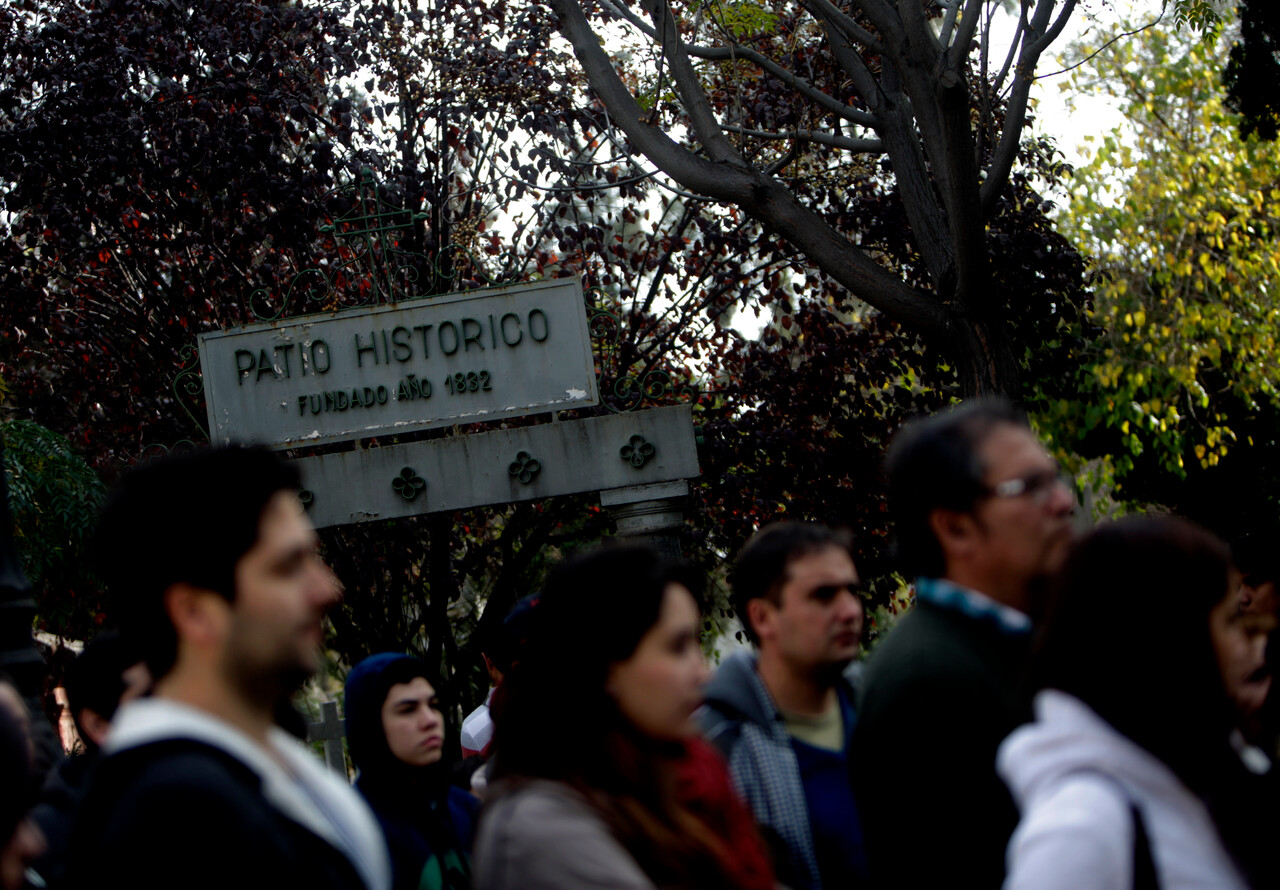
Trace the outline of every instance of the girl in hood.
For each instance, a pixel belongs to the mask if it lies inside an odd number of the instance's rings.
[[[1047,890],[1086,887],[1096,890],[1211,888],[1242,890],[1250,885],[1237,855],[1243,838],[1226,820],[1234,808],[1224,799],[1239,783],[1244,771],[1229,742],[1235,717],[1220,668],[1224,611],[1234,608],[1236,586],[1226,545],[1192,523],[1169,518],[1132,517],[1099,527],[1081,541],[1069,557],[1045,623],[1035,665],[1035,721],[1012,733],[999,749],[996,766],[1011,788],[1023,816],[1008,848],[1006,890]]]
[[[707,676],[699,641],[698,579],[682,566],[673,565],[648,548],[618,545],[576,558],[555,570],[530,616],[530,627],[496,696],[493,774],[476,848],[477,890],[650,890],[661,888],[772,890],[773,876],[748,810],[733,794],[727,769],[717,753],[699,739],[694,718]]]
[[[350,754],[359,771],[355,786],[364,795],[383,829],[392,861],[393,890],[471,890],[471,847],[478,804],[473,795],[449,785],[446,765],[442,762],[445,728],[437,697],[437,686],[420,660],[400,653],[383,653],[367,658],[355,666],[348,675],[345,690],[346,731]]]

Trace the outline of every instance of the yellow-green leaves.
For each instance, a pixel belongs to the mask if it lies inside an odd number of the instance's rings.
[[[1123,445],[1112,459],[1119,488],[1134,456],[1153,451],[1164,469],[1181,478],[1189,460],[1212,468],[1237,445],[1229,405],[1257,405],[1257,400],[1280,401],[1280,188],[1280,146],[1237,138],[1237,118],[1225,108],[1220,83],[1220,49],[1186,31],[1151,29],[1103,48],[1090,64],[1088,87],[1109,93],[1129,119],[1126,125],[1093,141],[1099,151],[1077,174],[1063,225],[1067,234],[1096,259],[1099,274],[1091,320],[1104,331],[1091,345],[1079,403],[1052,421],[1066,426],[1111,427]]]

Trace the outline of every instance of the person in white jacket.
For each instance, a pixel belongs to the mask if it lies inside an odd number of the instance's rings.
[[[1225,788],[1240,788],[1242,768],[1228,743],[1234,716],[1217,664],[1210,616],[1234,602],[1234,580],[1226,545],[1192,523],[1168,518],[1133,517],[1095,529],[1070,555],[1047,618],[1035,665],[1035,721],[1013,732],[1000,747],[996,765],[1019,806],[1022,818],[1008,846],[1006,890],[1050,890],[1087,887],[1096,890],[1140,888],[1237,890],[1251,887],[1238,849],[1228,848],[1224,826],[1207,800]]]

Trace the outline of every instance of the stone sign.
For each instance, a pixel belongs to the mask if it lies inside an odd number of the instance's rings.
[[[579,420],[559,421],[521,428],[307,457],[295,461],[303,476],[304,496],[313,523],[319,527],[393,518],[608,489],[619,489],[698,477],[699,469],[691,407],[682,405]]]
[[[200,335],[199,349],[212,443],[252,442],[281,449],[594,405],[598,399],[585,304],[579,279],[573,278],[523,284],[383,306],[297,317]]]

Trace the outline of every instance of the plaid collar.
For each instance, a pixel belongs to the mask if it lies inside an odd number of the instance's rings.
[[[996,601],[981,593],[958,585],[945,579],[921,577],[916,580],[915,585],[917,598],[944,609],[958,612],[976,620],[995,624],[1003,633],[1019,636],[1031,634],[1032,622],[1025,613]]]

